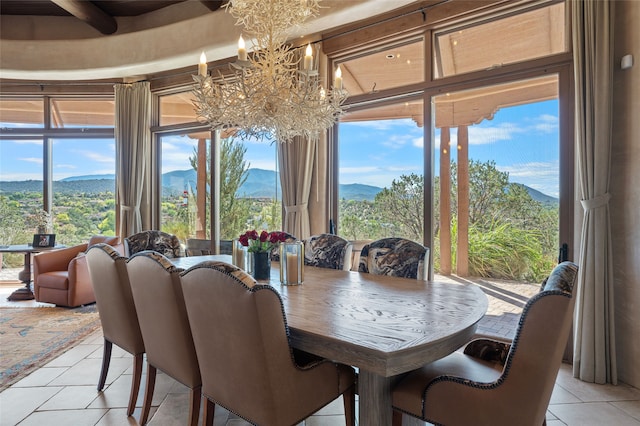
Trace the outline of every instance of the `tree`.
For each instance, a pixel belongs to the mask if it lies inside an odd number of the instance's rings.
[[[416,241],[422,241],[423,236],[424,188],[424,176],[411,173],[410,175],[401,175],[398,180],[393,180],[390,188],[385,188],[376,195],[375,202],[383,219],[387,223],[393,223],[399,226],[399,235]]]
[[[249,216],[248,200],[236,197],[237,191],[247,178],[247,172],[250,165],[243,159],[247,149],[241,141],[230,138],[221,139],[220,148],[220,231],[222,239],[234,239],[245,230]],[[210,157],[210,152],[207,148],[207,183],[211,188]],[[192,167],[197,171],[197,152],[194,147],[194,154],[189,159]],[[207,203],[209,203],[211,194],[207,193]]]
[[[483,163],[474,160],[470,160],[469,165],[469,223],[484,229],[488,229],[498,212],[497,206],[503,202],[509,184],[508,173],[499,171],[495,166],[495,161],[490,161]],[[451,163],[451,182],[452,194],[456,194],[458,185],[457,178],[457,163]],[[452,203],[452,209],[457,216],[457,203]]]

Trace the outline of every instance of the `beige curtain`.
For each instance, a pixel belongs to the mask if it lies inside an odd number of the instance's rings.
[[[283,230],[293,235],[299,239],[304,239],[310,236],[309,212],[308,207],[311,184],[314,155],[316,143],[297,136],[292,142],[278,144],[278,159],[281,171],[280,176],[282,191],[282,198],[285,211]]]
[[[576,141],[578,156],[579,188],[583,210],[583,218],[579,264],[580,268],[576,303],[573,372],[574,376],[588,382],[617,384],[617,378],[614,323],[614,303],[609,206],[610,149],[612,130],[613,21],[613,8],[615,2],[607,0],[573,0],[568,3],[571,11],[576,95]]]
[[[120,216],[118,235],[123,238],[143,230],[150,220],[149,208],[150,204],[148,186],[150,182],[151,143],[150,138],[151,95],[149,82],[139,82],[130,84],[115,84],[115,124],[116,158],[117,194]]]

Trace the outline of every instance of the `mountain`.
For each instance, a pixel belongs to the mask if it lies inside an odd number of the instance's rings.
[[[527,186],[523,184],[516,183],[516,184],[525,188],[533,200],[537,201],[545,205],[552,206],[557,206],[559,202],[557,198],[547,195],[539,191]]]
[[[238,190],[237,196],[255,198],[273,198],[282,196],[279,177],[275,171],[252,168],[248,170],[248,175],[246,181]],[[83,192],[88,193],[100,193],[114,190],[114,175],[87,175],[83,176],[75,176],[52,182],[54,192],[71,193]],[[186,189],[190,190],[196,187],[196,173],[193,169],[168,172],[162,175],[163,196],[178,196]],[[373,201],[382,188],[374,186],[355,183],[353,184],[339,184],[339,195],[341,199],[361,201]],[[25,181],[0,181],[0,193],[25,192],[42,192],[42,181],[33,180]],[[541,192],[522,184],[515,184],[525,187],[533,199],[547,205],[558,206],[558,199],[547,195]]]
[[[339,184],[339,195],[340,199],[352,200],[361,201],[365,200],[372,201],[376,198],[374,197],[383,189],[379,187],[354,183],[356,184]]]

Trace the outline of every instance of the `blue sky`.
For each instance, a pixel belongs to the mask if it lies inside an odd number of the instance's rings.
[[[469,127],[469,158],[483,162],[493,160],[499,170],[509,173],[510,181],[524,184],[554,197],[558,197],[558,102],[556,100],[500,109],[491,120],[484,120],[479,124]],[[403,174],[422,174],[424,141],[422,129],[409,119],[345,123],[340,125],[340,183],[360,183],[378,186],[389,186],[393,179]],[[438,175],[440,140],[440,130],[436,129],[434,141],[436,147],[434,161]],[[451,129],[451,143],[454,148],[457,144],[457,129]],[[455,149],[451,159],[456,161]]]
[[[558,197],[558,102],[554,100],[499,110],[492,120],[486,120],[469,128],[470,158],[481,161],[493,160],[499,170],[508,172],[511,181],[525,184],[548,195]],[[423,168],[423,130],[409,119],[368,122],[344,123],[340,125],[340,183],[362,183],[381,187],[388,186],[402,174],[416,173],[421,175]],[[54,140],[54,179],[77,175],[110,174],[115,173],[115,147],[112,140]],[[0,180],[42,180],[42,146],[40,141],[16,141],[2,140],[0,144]],[[186,137],[171,136],[163,138],[163,172],[189,169],[188,159],[192,152],[195,141]],[[274,170],[276,162],[274,146],[268,142],[246,141],[246,158],[251,167]],[[437,173],[440,132],[438,128],[435,135],[436,151],[435,161]],[[457,132],[452,128],[451,137],[453,147],[457,142]]]

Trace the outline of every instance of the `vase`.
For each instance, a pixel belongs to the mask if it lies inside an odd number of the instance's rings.
[[[257,252],[252,254],[253,266],[251,273],[253,277],[257,280],[269,280],[270,276],[271,266],[270,252]]]

